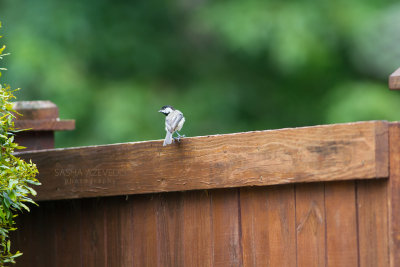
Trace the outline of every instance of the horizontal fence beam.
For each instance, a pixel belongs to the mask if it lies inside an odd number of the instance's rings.
[[[305,182],[379,178],[388,178],[388,123],[384,121],[365,122],[262,131],[210,136],[185,138],[178,143],[163,148],[162,141],[152,141],[74,148],[44,150],[16,153],[20,157],[32,161],[37,164],[42,185],[36,188],[38,192],[36,200],[50,200],[174,191],[272,185]]]

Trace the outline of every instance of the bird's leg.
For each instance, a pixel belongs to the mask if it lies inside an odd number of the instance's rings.
[[[176,138],[179,143],[180,141],[180,139],[187,136],[183,135],[180,135],[178,131],[176,131],[176,134],[179,136]],[[174,137],[174,139],[175,139],[175,138]]]

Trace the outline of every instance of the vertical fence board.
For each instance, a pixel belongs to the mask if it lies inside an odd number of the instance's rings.
[[[357,223],[356,215],[355,190],[355,184],[353,180],[348,182],[343,182],[325,183],[325,198],[327,242],[327,266],[358,266]]]
[[[213,230],[213,239],[214,243],[213,252],[214,266],[238,266],[242,265],[242,254],[240,241],[239,224],[239,198],[238,189],[231,189],[229,190],[216,190],[211,192],[212,196],[212,208]]]
[[[360,266],[389,266],[388,235],[388,221],[387,198],[387,181],[377,180],[370,180],[366,181],[357,181],[357,193],[359,238]]]
[[[123,197],[120,202],[119,211],[120,209],[121,229],[121,251],[120,255],[121,259],[121,266],[133,266],[134,262],[134,256],[133,250],[135,249],[133,241],[133,204],[135,200],[133,196],[129,197]]]
[[[268,219],[267,223],[269,232],[269,260],[270,266],[296,266],[296,249],[295,216],[295,204],[294,185],[285,185],[283,186],[275,186],[267,189],[267,207]]]
[[[326,232],[325,223],[325,214],[324,183],[316,183],[314,184],[299,184],[295,186],[296,194],[296,212],[297,258],[298,266],[305,266],[309,267],[316,266],[325,266],[325,252],[326,254],[325,241]]]
[[[135,200],[124,197],[111,197],[113,198],[108,198],[105,207],[105,214],[104,214],[106,230],[107,258],[107,266],[133,266],[133,251],[130,250],[133,246],[133,235],[132,216],[133,218],[132,204]]]
[[[31,212],[29,213],[20,214],[17,220],[17,224],[18,230],[12,234],[12,251],[18,250],[23,252],[22,256],[16,258],[17,266],[44,267],[51,267],[56,265],[56,251],[54,231],[54,203],[49,202],[45,202],[41,203],[39,207],[31,207]]]
[[[106,266],[106,254],[107,252],[105,248],[106,247],[105,240],[105,209],[104,211],[105,206],[104,203],[105,199],[83,199],[81,203],[81,207],[82,215],[81,220],[82,242],[82,266],[87,267],[102,267]]]
[[[194,266],[205,267],[212,266],[213,261],[212,254],[213,249],[212,234],[211,207],[211,195],[206,191],[192,191],[184,194],[183,226],[184,230],[183,236],[184,256],[184,261],[183,266]]]
[[[159,265],[162,266],[183,266],[183,250],[182,237],[183,227],[182,223],[183,215],[183,200],[182,193],[178,192],[179,193],[160,194],[157,209],[157,236]]]
[[[389,234],[390,256],[390,266],[395,267],[400,266],[400,198],[400,123],[391,123],[389,127],[390,160],[390,172],[388,192],[389,216]]]
[[[269,266],[272,255],[270,255],[270,245],[268,241],[270,238],[270,232],[268,223],[269,219],[267,199],[268,189],[264,187],[257,188],[253,187],[251,188],[241,188],[240,191],[241,218],[242,226],[242,234],[243,260],[244,266]]]
[[[56,266],[62,267],[77,266],[81,266],[81,251],[81,243],[82,241],[81,236],[80,217],[81,219],[80,204],[80,200],[70,200],[68,201],[59,201],[55,202],[54,217],[55,215],[55,225],[56,251]]]
[[[158,202],[158,196],[153,194],[154,195],[136,195],[133,204],[133,254],[134,266],[158,266],[157,245],[156,207]]]

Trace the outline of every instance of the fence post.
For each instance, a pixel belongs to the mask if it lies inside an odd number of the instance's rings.
[[[400,90],[400,69],[399,67],[396,71],[389,76],[389,88],[392,90]]]
[[[71,130],[75,129],[75,120],[60,120],[59,117],[58,107],[50,101],[20,101],[14,103],[14,108],[20,115],[16,114],[15,127],[17,129],[29,129],[25,131],[17,132],[15,139],[19,145],[26,147],[25,151],[45,149],[49,149],[54,148],[54,131]]]

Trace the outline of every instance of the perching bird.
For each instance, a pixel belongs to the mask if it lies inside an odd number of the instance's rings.
[[[185,121],[185,119],[182,112],[173,108],[172,106],[168,105],[162,107],[159,111],[165,115],[166,115],[165,124],[166,136],[163,145],[164,146],[171,144],[173,141],[173,134],[175,131],[178,135],[178,141],[179,141],[181,137],[185,137],[183,134],[182,136],[177,132],[180,131]]]

